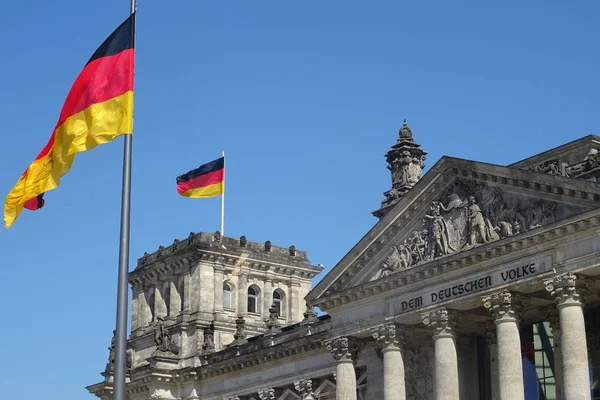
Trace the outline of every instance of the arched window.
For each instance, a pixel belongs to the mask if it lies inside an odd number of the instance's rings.
[[[279,316],[283,316],[285,308],[284,307],[284,303],[285,293],[279,289],[276,289],[273,293],[273,304],[277,310]]]
[[[247,312],[254,313],[260,312],[258,310],[258,301],[259,289],[255,286],[250,286],[248,289],[248,293]]]
[[[232,308],[232,288],[228,283],[224,282],[223,285],[223,307],[226,308]]]

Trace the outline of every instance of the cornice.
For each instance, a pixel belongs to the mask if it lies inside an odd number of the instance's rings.
[[[323,296],[311,302],[311,305],[317,306],[324,311],[379,294],[391,291],[409,284],[426,281],[439,275],[468,268],[478,263],[495,258],[513,254],[531,247],[538,247],[573,234],[595,228],[600,227],[600,210],[595,210],[530,231],[476,247],[466,251],[437,259],[408,270],[402,271],[374,281],[364,283],[338,292]]]

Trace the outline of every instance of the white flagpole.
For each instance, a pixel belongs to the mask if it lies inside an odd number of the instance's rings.
[[[225,153],[223,150],[222,155],[222,156],[224,160],[223,169],[223,191],[221,195],[221,229],[220,231],[222,236],[224,236],[224,216],[225,196],[225,170],[226,172],[225,163]]]

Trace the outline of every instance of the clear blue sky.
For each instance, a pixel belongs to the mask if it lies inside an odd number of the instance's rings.
[[[597,1],[418,2],[382,1],[261,1],[139,0],[138,13],[131,261],[193,231],[215,232],[219,224],[219,199],[193,200],[176,195],[174,177],[219,156],[223,149],[228,153],[226,235],[306,249],[312,262],[331,267],[377,222],[370,212],[377,208],[391,182],[383,155],[395,141],[403,118],[407,118],[415,136],[428,154],[428,168],[444,154],[504,165],[591,133],[599,133],[600,5]],[[59,188],[47,194],[44,210],[23,213],[10,230],[0,230],[1,301],[2,305],[0,383],[5,399],[29,399],[42,388],[46,398],[66,400],[89,398],[83,386],[98,382],[108,356],[107,348],[114,328],[122,148],[122,138],[79,156]],[[128,14],[128,0],[81,1],[57,0],[50,2],[25,0],[3,2],[0,21],[0,111],[3,123],[0,192],[5,196],[48,139],[70,85],[94,50]]]

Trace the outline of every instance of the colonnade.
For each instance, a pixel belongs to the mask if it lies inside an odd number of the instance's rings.
[[[556,303],[547,310],[547,318],[553,331],[555,346],[554,358],[557,400],[591,400],[590,382],[583,307],[583,297],[591,286],[590,278],[572,273],[566,273],[544,281],[545,287]],[[525,400],[519,320],[521,312],[529,303],[529,299],[521,294],[504,290],[482,297],[482,304],[489,312],[493,322],[484,325],[488,345],[496,360],[492,373],[493,399],[506,400]],[[467,318],[464,313],[445,308],[437,308],[421,315],[422,321],[431,330],[434,343],[434,370],[433,375],[435,400],[459,400],[459,374],[456,344],[456,331]],[[406,338],[412,333],[413,327],[390,323],[370,329],[370,333],[382,349],[383,361],[383,400],[406,400],[405,368],[403,354],[403,348]],[[337,384],[336,400],[357,400],[357,392],[354,364],[361,349],[364,345],[364,341],[351,337],[341,336],[327,342],[327,347],[336,362]]]

